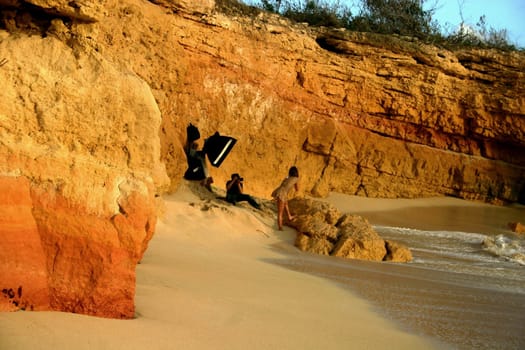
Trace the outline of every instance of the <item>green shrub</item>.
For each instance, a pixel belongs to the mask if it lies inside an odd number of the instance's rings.
[[[245,0],[240,2],[236,0],[217,0],[217,3],[226,8],[242,8],[246,15],[247,8],[255,14],[253,5],[260,10],[277,13],[296,22],[307,23],[312,26],[319,26],[343,28],[354,31],[378,33],[388,35],[393,34],[418,38],[421,41],[450,48],[461,47],[474,47],[495,48],[505,50],[516,50],[515,46],[509,43],[507,31],[488,28],[483,15],[474,30],[465,31],[460,29],[448,34],[444,34],[444,30],[433,18],[435,7],[425,10],[425,4],[427,0],[354,0],[359,4],[356,8],[358,13],[353,15],[351,8],[344,4],[339,0]]]

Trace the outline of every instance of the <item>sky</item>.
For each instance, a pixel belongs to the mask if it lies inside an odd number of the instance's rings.
[[[432,8],[436,9],[433,17],[439,24],[442,28],[446,28],[448,33],[454,32],[458,27],[462,21],[462,16],[465,24],[475,28],[481,16],[485,15],[486,29],[507,30],[509,42],[521,48],[525,48],[525,0],[425,0],[425,9]],[[336,2],[350,6],[360,1],[356,0],[324,0],[328,2]],[[260,2],[257,0],[241,0],[246,3]]]
[[[466,24],[475,26],[481,16],[485,15],[487,28],[493,28],[497,30],[507,29],[509,42],[525,49],[525,0],[427,0],[425,4],[437,8],[433,18],[443,27],[449,27],[454,30],[461,22],[461,13]],[[437,2],[437,6],[432,5]]]

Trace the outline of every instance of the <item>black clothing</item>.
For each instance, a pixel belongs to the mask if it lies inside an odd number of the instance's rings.
[[[184,178],[188,180],[204,180],[209,178],[209,174],[205,158],[207,156],[212,166],[219,167],[232,149],[236,142],[236,139],[228,136],[224,136],[216,132],[210,137],[205,140],[203,148],[200,152],[194,147],[195,141],[201,137],[199,129],[191,123],[187,126],[187,137],[184,149],[187,158],[188,168],[184,174]]]
[[[190,150],[186,153],[188,168],[184,174],[184,178],[188,180],[203,180],[206,178],[205,169],[206,163],[205,165],[204,154],[200,151]]]
[[[227,187],[227,191],[226,200],[231,203],[235,205],[237,202],[246,201],[253,207],[260,210],[260,205],[249,195],[242,193],[242,182],[237,184],[237,179],[233,180],[229,180],[226,185]],[[228,186],[233,183],[230,187]]]
[[[190,142],[198,140],[200,137],[200,132],[198,128],[192,124],[190,123],[187,127],[187,138],[188,142]]]

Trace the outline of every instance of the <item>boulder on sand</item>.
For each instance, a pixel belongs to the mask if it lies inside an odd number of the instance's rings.
[[[396,242],[386,241],[376,232],[365,218],[357,215],[346,214],[342,215],[337,209],[328,203],[302,198],[297,198],[289,201],[290,210],[295,215],[294,220],[285,223],[296,229],[297,233],[295,244],[300,250],[319,254],[354,259],[377,261],[408,262],[412,260],[412,254],[408,248]]]

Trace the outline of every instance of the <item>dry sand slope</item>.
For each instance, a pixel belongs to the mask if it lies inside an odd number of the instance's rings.
[[[395,325],[375,314],[366,302],[326,280],[285,269],[268,261],[285,258],[282,249],[273,249],[277,245],[292,245],[295,234],[290,228],[280,232],[275,230],[275,219],[271,210],[257,212],[245,205],[233,206],[221,201],[200,199],[189,187],[182,185],[176,194],[165,198],[165,212],[142,262],[137,269],[136,319],[124,321],[53,312],[21,312],[0,314],[0,349],[208,349],[413,349],[432,348],[432,344],[425,339],[402,331]]]

